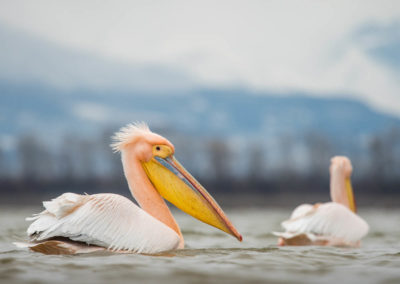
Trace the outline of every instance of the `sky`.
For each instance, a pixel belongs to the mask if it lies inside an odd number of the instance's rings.
[[[150,80],[143,74],[148,83],[145,87],[152,84],[152,71],[177,74],[164,80],[172,83],[171,88],[182,86],[221,88],[247,88],[261,93],[271,91],[284,94],[299,92],[320,96],[346,96],[363,101],[377,109],[400,116],[400,1],[183,1],[56,1],[52,0],[36,1],[0,1],[0,27],[38,38],[65,50],[125,66],[135,68],[136,72],[150,74]],[[131,79],[123,76],[113,76],[109,72],[99,76],[97,68],[77,70],[72,70],[67,77],[51,70],[68,66],[68,60],[54,62],[53,66],[39,68],[40,60],[30,69],[28,60],[18,69],[14,61],[4,64],[0,74],[4,78],[39,79],[59,87],[89,87],[101,89],[107,80],[107,87],[120,85]],[[22,45],[17,50],[22,54],[31,47]],[[14,54],[15,60],[22,60],[20,54]]]

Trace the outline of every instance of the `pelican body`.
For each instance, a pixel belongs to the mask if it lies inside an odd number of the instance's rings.
[[[367,223],[360,217],[356,213],[356,205],[350,178],[352,173],[352,166],[350,161],[347,157],[341,156],[336,156],[331,159],[330,172],[331,177],[330,186],[330,193],[332,202],[312,204],[303,204],[297,207],[292,213],[290,219],[281,223],[286,232],[274,232],[275,235],[279,237],[278,245],[308,245],[337,246],[358,247],[362,238],[368,233],[369,227]]]
[[[127,252],[151,254],[184,248],[184,240],[182,234],[163,197],[183,211],[204,222],[234,236],[241,241],[241,236],[212,197],[185,169],[174,157],[175,147],[166,139],[154,133],[144,124],[131,124],[121,129],[113,138],[115,142],[111,145],[115,152],[120,152],[125,176],[130,190],[140,207],[127,198],[119,195],[109,193],[103,194],[85,195],[66,193],[50,201],[42,202],[46,210],[27,219],[33,221],[26,232],[30,238],[30,243],[26,244],[17,243],[17,245],[30,248],[31,250],[48,254],[69,254],[84,253],[102,250],[108,250],[116,252]]]

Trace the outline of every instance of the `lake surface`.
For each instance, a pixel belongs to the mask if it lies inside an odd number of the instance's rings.
[[[361,209],[359,213],[371,225],[370,233],[364,240],[360,249],[353,249],[322,247],[276,247],[276,238],[269,233],[280,228],[280,222],[288,217],[291,209],[265,209],[227,210],[227,214],[245,238],[242,243],[212,227],[203,224],[189,216],[179,212],[174,213],[182,229],[186,243],[186,249],[155,256],[128,254],[121,255],[108,253],[96,253],[87,255],[67,256],[49,256],[17,249],[10,242],[26,240],[25,231],[29,223],[23,218],[41,209],[15,208],[11,209],[0,208],[0,283],[147,283],[151,282],[164,283],[204,283],[208,282],[229,283],[353,283],[400,283],[400,210],[378,208],[374,209]]]

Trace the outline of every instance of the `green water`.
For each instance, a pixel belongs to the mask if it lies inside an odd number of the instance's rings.
[[[274,230],[279,230],[279,222],[288,217],[290,210],[286,209],[250,210],[231,210],[226,212],[245,239],[240,243],[233,238],[182,213],[174,212],[183,231],[187,248],[183,250],[169,252],[155,256],[136,255],[132,254],[124,255],[101,253],[73,256],[51,256],[15,249],[11,242],[25,240],[25,231],[28,223],[23,218],[38,210],[17,208],[9,209],[0,209],[0,283],[182,283],[321,283],[400,283],[400,210],[378,208],[374,209],[361,209],[360,214],[370,224],[371,230],[359,249],[352,249],[321,247],[276,247],[276,238],[269,233]]]

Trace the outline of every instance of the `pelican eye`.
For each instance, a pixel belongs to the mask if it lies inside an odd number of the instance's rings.
[[[160,146],[156,146],[156,150],[159,151],[161,150]]]

